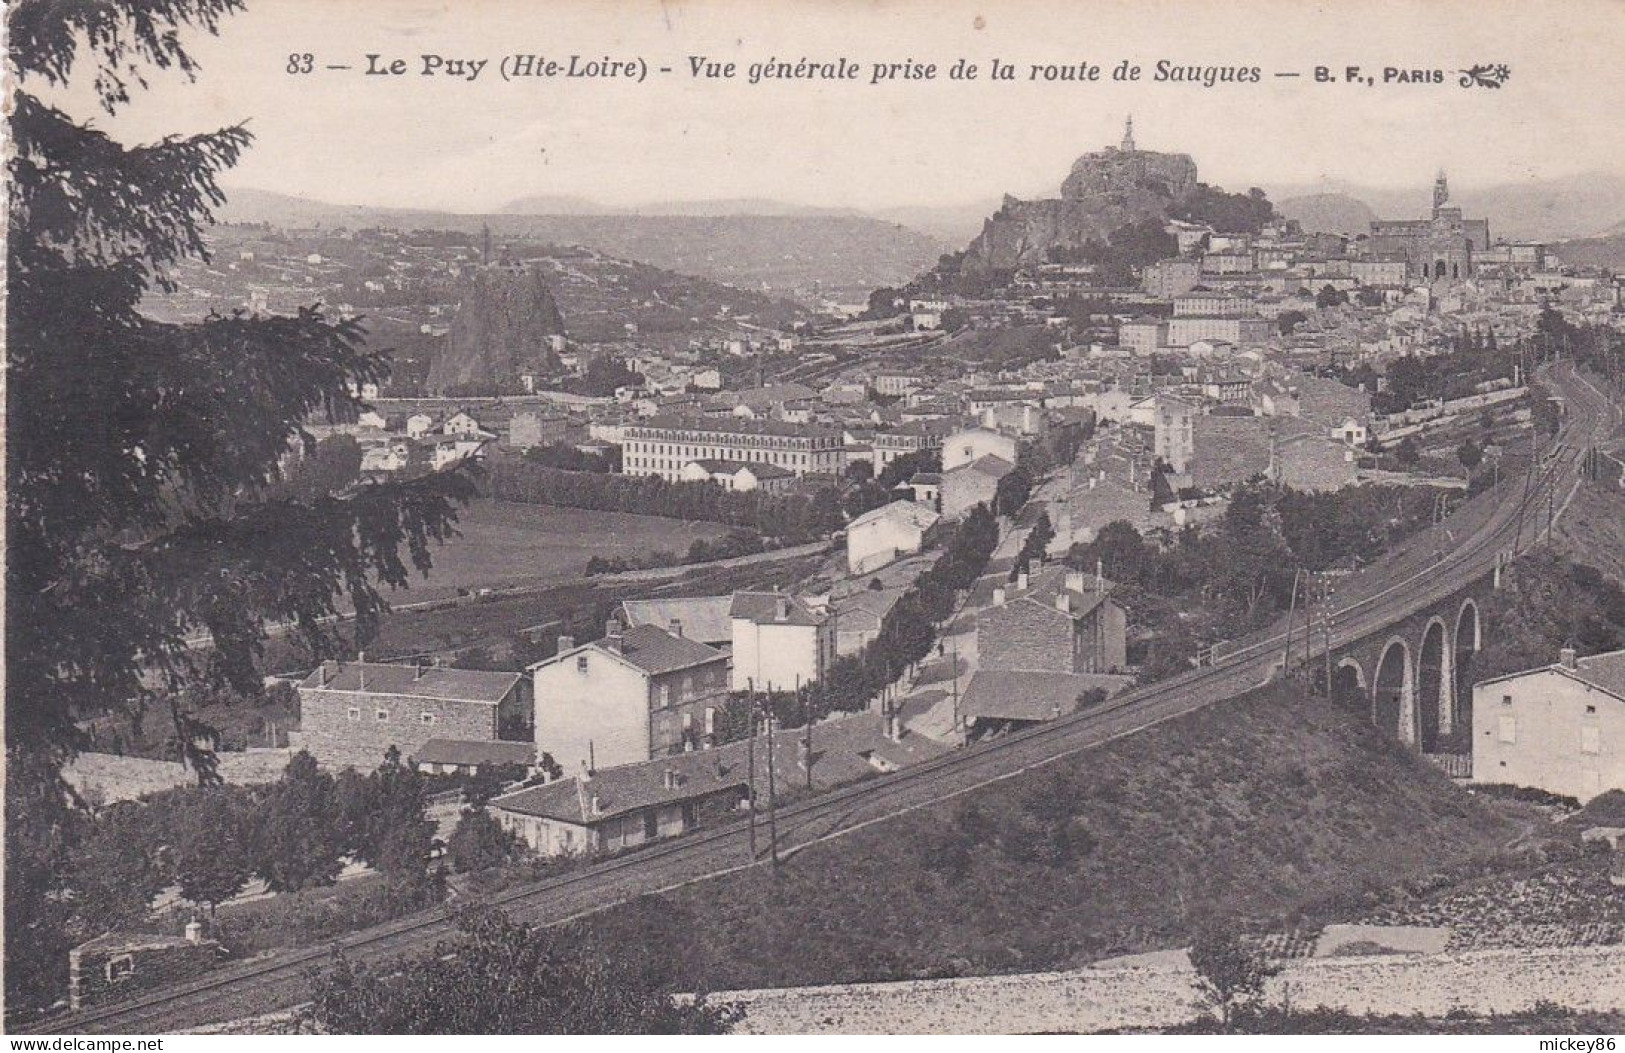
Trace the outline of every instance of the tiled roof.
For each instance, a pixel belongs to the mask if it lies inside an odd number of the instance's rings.
[[[1131,678],[1121,676],[1029,671],[982,670],[973,674],[962,702],[962,711],[966,717],[1036,721],[1053,719],[1073,712],[1080,696],[1095,688],[1102,688],[1110,695],[1121,689]]]
[[[882,505],[854,519],[848,526],[848,531],[886,520],[905,522],[921,530],[929,529],[940,519],[940,515],[928,507],[913,501],[903,500]]]
[[[604,769],[593,774],[583,787],[579,775],[492,799],[491,807],[509,812],[555,819],[585,825],[650,806],[686,800],[734,789],[744,791],[749,785],[748,771],[729,751],[716,750],[681,754],[640,763]],[[590,814],[592,797],[597,797],[598,812]],[[670,780],[666,772],[676,772],[676,778]]]
[[[527,766],[535,763],[536,752],[534,742],[486,740],[456,740],[435,738],[428,741],[412,753],[412,759],[420,764],[448,764],[466,766],[475,766],[485,764],[518,764]]]
[[[682,669],[726,658],[721,652],[692,639],[674,636],[664,628],[651,625],[630,627],[621,634],[620,656],[650,674],[658,674]]]
[[[356,662],[339,664],[336,669],[319,666],[298,685],[307,690],[324,690],[478,702],[498,704],[518,684],[522,673],[460,669],[436,666],[420,667],[412,665]]]
[[[683,637],[708,644],[731,642],[730,610],[732,595],[718,596],[623,600],[621,606],[627,624],[631,626],[652,625],[670,631],[672,621],[680,622]]]
[[[599,819],[657,804],[685,800],[749,784],[748,755],[752,744],[739,740],[712,750],[681,754],[597,771],[586,787],[599,797]],[[941,755],[949,748],[919,734],[906,734],[900,743],[884,737],[880,715],[865,713],[828,719],[813,725],[811,781],[815,790],[829,789],[874,774],[876,768],[869,758],[874,754],[899,767]],[[491,806],[520,814],[555,818],[586,825],[576,777],[493,799]],[[809,772],[799,763],[804,730],[785,728],[775,734],[773,776],[780,798],[805,792]],[[767,739],[759,734],[754,741],[756,797],[765,801],[768,789]],[[677,771],[679,785],[667,788],[665,771]]]
[[[1583,679],[1625,700],[1625,649],[1577,659],[1576,670]]]
[[[784,593],[742,591],[734,594],[730,612],[732,618],[746,619],[758,624],[784,624],[810,626],[821,624],[823,620],[797,598]],[[785,617],[779,618],[780,603],[782,599]]]
[[[628,428],[659,428],[690,430],[703,433],[776,435],[789,437],[826,438],[834,434],[827,428],[811,425],[793,424],[776,420],[748,419],[730,416],[710,417],[697,417],[678,414],[658,414]]]
[[[950,470],[944,475],[951,475],[956,473],[973,471],[990,476],[996,479],[1001,478],[1016,467],[1010,462],[993,454],[986,454],[973,461]]]

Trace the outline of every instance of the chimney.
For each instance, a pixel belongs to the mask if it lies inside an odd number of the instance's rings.
[[[185,939],[190,943],[195,944],[201,944],[203,941],[203,925],[197,920],[192,920],[185,925],[184,930]]]
[[[1029,584],[1028,573],[1024,567],[1018,574],[1017,581],[1017,591],[1024,592],[1028,589]]]
[[[775,620],[781,622],[787,621],[789,617],[789,602],[788,597],[778,593],[775,597]]]
[[[366,657],[364,651],[359,651],[357,661],[359,681],[359,690],[364,693],[367,690],[366,685]]]
[[[604,646],[610,650],[619,653],[622,645],[622,628],[618,618],[612,617],[606,622],[604,641]]]
[[[1065,581],[1065,585],[1066,589],[1076,592],[1081,593],[1085,592],[1085,578],[1083,572],[1079,571],[1068,571]]]
[[[557,645],[556,652],[561,654],[575,647],[575,639],[573,635],[569,634],[560,634],[557,639]]]
[[[994,587],[992,601],[994,606],[1002,606],[1005,601],[1005,590],[1002,586]]]
[[[669,624],[669,631],[671,635],[679,638],[683,637],[683,626],[681,620],[676,618],[671,618]]]
[[[320,685],[324,687],[330,683],[336,674],[338,667],[338,663],[334,660],[329,659],[322,662],[319,668],[320,675],[319,680]]]
[[[1103,560],[1097,558],[1095,586],[1095,592],[1104,592],[1103,564]]]
[[[1058,590],[1055,599],[1055,605],[1056,609],[1064,613],[1070,614],[1070,607],[1069,596],[1066,590]]]
[[[1571,647],[1565,647],[1560,650],[1560,663],[1563,668],[1573,670],[1577,668],[1577,653],[1575,648]]]
[[[672,768],[668,768],[663,771],[663,787],[667,790],[675,790],[681,786],[681,777],[678,771]]]

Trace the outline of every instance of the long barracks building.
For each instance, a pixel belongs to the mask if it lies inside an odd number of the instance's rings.
[[[801,476],[810,473],[839,473],[845,467],[841,434],[836,430],[771,420],[658,415],[623,429],[623,474],[643,476],[653,475],[676,482],[685,465],[698,460],[717,460],[774,465]]]

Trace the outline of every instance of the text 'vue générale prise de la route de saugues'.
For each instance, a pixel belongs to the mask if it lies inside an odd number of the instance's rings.
[[[1308,83],[1365,86],[1435,86],[1455,83],[1463,87],[1500,88],[1511,72],[1505,65],[1481,64],[1466,68],[1397,66],[1352,63],[1307,65],[1300,69],[1267,70],[1257,65],[1185,63],[1163,58],[1145,62],[1123,59],[1110,62],[1035,62],[959,57],[943,61],[906,58],[883,61],[770,56],[754,62],[691,53],[674,62],[652,63],[643,56],[513,53],[497,58],[427,52],[406,56],[366,52],[358,58],[307,52],[288,54],[286,72],[294,76],[322,72],[353,73],[376,78],[430,78],[452,82],[565,80],[643,82],[652,77],[708,82],[742,82],[752,85],[789,82],[842,83],[868,86],[939,81],[1012,83],[1109,82],[1173,84],[1205,88],[1257,84],[1276,79],[1300,79]]]

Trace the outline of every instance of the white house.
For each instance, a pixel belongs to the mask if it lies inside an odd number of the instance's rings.
[[[558,655],[529,667],[535,690],[535,742],[538,753],[548,753],[568,771],[640,762],[700,746],[713,731],[716,710],[727,700],[727,655],[697,641],[659,626],[643,625],[623,630],[618,621],[611,621],[602,640],[578,646],[568,637],[561,637]]]
[[[836,632],[834,616],[817,613],[798,598],[775,592],[736,592],[730,611],[732,627],[732,686],[734,690],[788,691],[821,679],[836,657]]]
[[[847,559],[849,571],[854,574],[868,573],[892,562],[901,556],[919,552],[924,546],[926,536],[942,517],[928,506],[912,501],[896,501],[872,510],[852,521],[847,528]]]
[[[408,436],[412,438],[421,438],[430,432],[434,425],[434,417],[424,413],[417,413],[407,418],[406,425]]]
[[[1585,802],[1611,789],[1625,789],[1625,650],[1578,659],[1573,649],[1564,648],[1556,664],[1480,682],[1473,689],[1472,728],[1472,778],[1474,782],[1532,787]]]
[[[942,470],[946,472],[975,461],[985,455],[992,455],[1014,464],[1017,459],[1017,439],[986,427],[977,426],[958,430],[945,438],[942,449]]]

